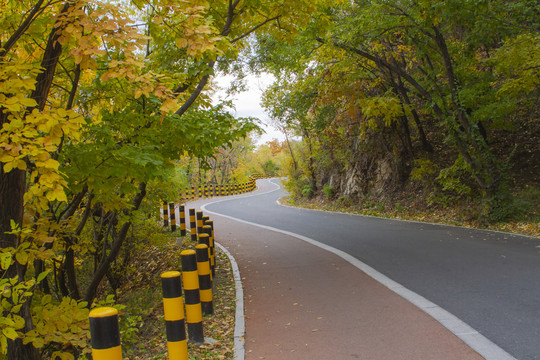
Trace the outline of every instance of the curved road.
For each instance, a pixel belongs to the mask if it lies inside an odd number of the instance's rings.
[[[274,183],[269,192],[252,196],[235,197],[211,203],[204,207],[208,211],[302,235],[350,254],[398,283],[438,305],[453,314],[518,359],[540,359],[540,239],[501,233],[423,223],[400,221],[378,218],[300,209],[278,205],[277,200],[287,194]],[[260,180],[261,184],[267,185],[268,180]]]

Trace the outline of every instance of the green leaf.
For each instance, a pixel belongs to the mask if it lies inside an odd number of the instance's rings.
[[[15,255],[17,262],[22,265],[26,265],[28,261],[28,258],[29,256],[27,252],[21,251],[23,252],[17,252]]]
[[[15,329],[10,327],[2,329],[2,334],[3,332],[4,336],[12,340],[16,339],[18,336],[18,335]]]
[[[37,283],[40,283],[49,273],[49,271],[45,271],[41,273],[40,273],[37,278]]]
[[[9,252],[2,252],[4,253],[0,253],[0,266],[3,270],[7,270],[11,264],[12,262],[12,254]]]

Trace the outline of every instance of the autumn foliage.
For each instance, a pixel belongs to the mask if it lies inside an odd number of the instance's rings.
[[[117,289],[134,243],[146,234],[152,234],[157,206],[163,199],[174,200],[184,180],[179,175],[179,161],[188,158],[211,158],[218,148],[226,148],[236,140],[247,136],[257,126],[249,119],[235,119],[225,104],[212,104],[205,91],[216,68],[229,72],[252,32],[276,28],[277,18],[287,28],[289,14],[279,2],[270,5],[260,1],[141,0],[125,1],[74,0],[0,0],[0,31],[0,291],[0,358],[32,360],[43,358],[74,359],[88,351],[88,309],[110,299],[99,289]],[[150,235],[144,241],[153,241],[154,235]]]

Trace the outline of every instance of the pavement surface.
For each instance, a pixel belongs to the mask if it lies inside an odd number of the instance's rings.
[[[304,211],[276,206],[275,201],[281,194],[273,193],[277,186],[265,180],[258,182],[259,190],[253,194],[231,197],[225,201],[218,198],[195,202],[190,207],[201,207],[209,212],[216,225],[216,239],[232,253],[238,263],[243,281],[246,323],[245,352],[246,359],[480,359],[512,359],[513,357],[486,339],[474,329],[463,325],[461,330],[452,332],[442,324],[453,316],[436,305],[414,293],[409,297],[405,287],[399,296],[394,288],[403,284],[399,271],[405,272],[399,252],[407,259],[413,251],[396,248],[374,235],[378,250],[369,249],[370,241],[339,218],[352,219],[346,215],[319,213],[320,219],[306,216]],[[422,255],[425,259],[416,265],[423,277],[415,281],[432,286],[439,274],[447,272],[451,264],[430,258],[429,252],[434,252],[445,258],[455,255],[444,241],[431,242],[426,246],[419,246],[413,259]],[[355,264],[357,258],[370,263],[370,257],[388,258],[381,266],[390,277],[400,283],[386,282]],[[303,235],[320,241],[319,237],[335,239],[331,245],[353,255],[353,261],[347,257],[304,241]],[[433,230],[429,224],[415,225],[423,229],[432,240],[434,232],[448,235],[448,230]],[[402,238],[408,238],[394,223],[384,223],[383,227]],[[449,287],[462,289],[463,273],[456,279],[451,270]],[[483,339],[473,349],[462,340],[468,337]],[[289,213],[284,219],[269,209],[275,207]],[[362,234],[366,234],[372,224],[362,224]],[[385,269],[384,263],[392,264],[399,270]],[[535,359],[534,355],[527,354],[519,359]],[[363,241],[350,242],[351,235]],[[410,223],[399,222],[401,227],[410,227]],[[423,308],[418,302],[418,297],[427,304]],[[431,264],[432,269],[427,272],[423,267]],[[264,223],[263,227],[248,222]],[[377,223],[385,220],[369,218]],[[441,299],[446,295],[435,291]],[[333,216],[331,227],[328,216]],[[302,229],[301,223],[311,230]],[[438,318],[433,313],[443,313]],[[438,235],[437,240],[447,239]],[[461,291],[467,299],[467,291]]]

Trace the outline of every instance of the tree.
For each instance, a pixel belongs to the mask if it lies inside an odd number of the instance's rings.
[[[2,3],[0,39],[0,235],[2,277],[0,285],[4,290],[0,296],[3,308],[0,324],[0,350],[11,359],[38,359],[42,355],[66,358],[76,356],[85,345],[87,308],[92,306],[98,288],[123,249],[130,230],[138,219],[148,193],[156,182],[165,182],[175,166],[173,162],[186,154],[202,158],[246,135],[256,127],[249,119],[234,119],[222,105],[212,107],[203,91],[217,63],[232,63],[250,34],[268,27],[279,18],[283,21],[289,16],[282,3],[264,4],[259,1],[188,1],[177,4],[158,0],[108,3],[94,0],[52,1],[37,0]],[[55,323],[54,327],[39,313],[59,313],[63,311],[72,313],[78,324]],[[88,276],[86,289],[81,289],[80,276]],[[75,265],[82,262],[91,274],[85,274]]]
[[[373,142],[368,147],[379,164],[391,161],[398,169],[394,172],[404,184],[416,160],[432,156],[432,142],[444,139],[446,146],[455,153],[453,164],[442,164],[438,180],[443,190],[463,194],[475,188],[490,205],[492,215],[504,204],[497,200],[505,191],[507,179],[505,162],[496,156],[488,141],[489,131],[509,124],[510,115],[518,99],[497,97],[498,86],[492,86],[497,76],[493,64],[501,59],[496,54],[504,40],[519,36],[523,39],[537,33],[538,24],[534,17],[537,12],[533,2],[476,1],[464,3],[460,1],[358,1],[350,3],[327,4],[318,8],[311,21],[299,31],[296,39],[287,44],[269,36],[258,36],[256,63],[274,73],[280,85],[267,92],[266,104],[277,118],[286,124],[291,124],[289,114],[317,129],[314,137],[304,137],[307,143],[318,141],[320,149],[327,149],[326,158],[345,159],[343,166],[349,178],[363,172],[378,173],[378,169],[354,161],[340,142],[354,152],[354,158],[363,157],[357,150],[362,143]],[[328,172],[340,173],[344,170],[330,168],[320,161],[311,167],[317,172],[317,182],[324,182]],[[524,89],[537,89],[536,85],[521,83]],[[309,94],[308,101],[301,105],[296,101]],[[421,144],[421,153],[417,150],[416,142]],[[425,134],[429,126],[431,139]],[[355,189],[364,194],[367,189]],[[387,153],[377,156],[374,151]]]

